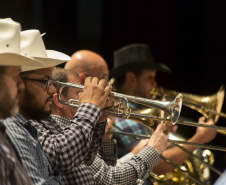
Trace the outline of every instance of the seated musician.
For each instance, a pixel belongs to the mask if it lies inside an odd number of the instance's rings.
[[[80,50],[73,54],[70,61],[65,64],[65,69],[69,69],[75,71],[79,74],[80,82],[82,83],[87,75],[93,76],[97,76],[101,80],[103,78],[107,80],[109,74],[107,65],[104,59],[99,55],[93,52],[86,50]],[[155,79],[156,71],[158,71],[154,69],[144,71],[142,79],[132,72],[126,75],[130,79],[128,87],[124,87],[124,91],[121,90],[120,92],[127,94],[139,96],[149,98],[150,90],[157,85]],[[117,138],[119,143],[118,150],[119,158],[128,152],[130,152],[127,156],[119,161],[126,161],[132,157],[140,151],[144,145],[140,144],[140,146],[135,147],[139,141],[135,141],[131,138],[125,136],[121,136],[126,139],[124,141],[127,143],[123,144],[120,139],[122,137],[116,136],[116,140]],[[213,129],[205,129],[200,127],[197,130],[196,134],[191,138],[190,142],[195,142],[204,143],[208,142],[214,138],[216,133]],[[182,164],[189,156],[181,150],[177,148],[172,148],[174,149],[167,150],[163,152],[164,156],[170,159],[178,165]],[[134,122],[130,120],[126,120],[125,123],[129,128],[125,131],[138,134],[144,134],[149,135],[149,132],[138,123]],[[154,172],[160,174],[166,173],[170,171],[174,168],[170,165],[161,160],[160,159],[160,163],[154,168]],[[149,66],[153,64],[151,61],[151,64],[142,63],[142,65],[138,64],[137,69]],[[127,70],[132,70],[128,65],[124,69],[123,65],[120,71],[123,73]],[[164,65],[160,65],[162,70],[170,72],[170,69]],[[151,57],[150,51],[142,51],[143,54]],[[195,149],[194,147],[184,146],[191,151]],[[213,125],[213,121],[209,120],[206,124]],[[119,120],[121,119],[117,119],[116,123],[120,128]],[[204,122],[204,118],[200,118],[200,122]],[[118,78],[121,83],[125,80]],[[137,131],[133,131],[132,124]],[[124,64],[122,60],[120,60],[119,63]],[[149,49],[146,44],[144,47]],[[159,63],[155,64],[156,68]],[[117,75],[113,73],[112,76]],[[142,132],[138,131],[142,129]],[[126,147],[130,145],[130,148]],[[141,48],[143,46],[141,43]],[[123,124],[121,128],[123,129]],[[132,53],[136,53],[135,51]],[[128,149],[125,151],[124,149]],[[131,143],[131,145],[128,144]]]

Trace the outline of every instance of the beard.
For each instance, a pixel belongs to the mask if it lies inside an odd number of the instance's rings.
[[[17,95],[12,101],[12,98],[11,97],[7,98],[3,98],[3,100],[1,100],[0,107],[0,112],[1,118],[5,119],[6,118],[12,116],[13,116],[19,112],[19,109],[17,101],[18,97],[18,93]],[[2,97],[7,97],[8,95],[8,94],[4,96]],[[4,94],[6,94],[5,92]]]
[[[45,104],[41,105],[40,104],[38,101],[36,101],[35,95],[30,92],[29,91],[25,86],[24,92],[22,97],[21,95],[22,100],[20,102],[20,108],[21,112],[28,116],[31,119],[35,120],[39,120],[44,119],[50,116],[51,112],[51,109],[48,111],[45,110],[45,106],[47,102],[51,97],[48,98],[45,102]]]
[[[10,88],[12,87],[8,87],[8,86],[3,76],[2,79],[0,81],[0,90],[1,88],[0,97],[0,116],[3,120],[4,119],[8,117],[12,116],[18,113],[19,112],[18,99],[20,92],[19,90],[17,93],[13,98],[10,92]]]

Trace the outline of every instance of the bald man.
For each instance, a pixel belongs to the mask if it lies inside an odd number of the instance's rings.
[[[83,84],[84,80],[87,76],[97,77],[100,79],[108,79],[109,73],[107,64],[103,58],[99,55],[98,54],[91,51],[85,50],[81,50],[76,52],[72,55],[71,60],[66,63],[65,68],[66,69],[72,70],[78,73],[80,79],[80,83]],[[163,156],[170,160],[178,165],[181,165],[189,156],[188,154],[183,152],[183,151],[176,147],[170,149],[168,149],[163,152]],[[161,160],[159,164],[155,167],[153,171],[157,174],[164,174],[174,169],[174,167],[168,164]],[[187,141],[193,142],[191,141],[196,142],[198,143],[200,138],[206,138],[201,136],[206,134],[204,134],[206,130],[199,127],[197,134],[193,135],[195,136],[191,138]],[[134,155],[129,155],[125,157],[127,158],[122,158],[120,162],[123,161],[128,160]],[[207,130],[211,133],[209,138],[214,138],[216,133],[209,130]],[[184,147],[192,151],[196,148],[192,147],[188,146],[189,147]],[[211,119],[205,124],[213,124]],[[200,123],[204,123],[203,117],[202,119],[201,117],[200,122]],[[143,148],[136,147],[139,149],[138,152]],[[132,150],[127,154],[131,154]],[[129,90],[128,87],[127,90]],[[127,94],[129,93],[124,93]],[[207,142],[209,141],[204,141]]]
[[[81,84],[84,84],[85,78],[89,76],[93,77],[97,77],[99,79],[106,79],[107,81],[109,74],[109,72],[107,64],[103,57],[96,53],[88,50],[81,50],[76,52],[71,56],[71,60],[67,62],[64,68],[67,69],[75,71],[79,74],[79,80]]]

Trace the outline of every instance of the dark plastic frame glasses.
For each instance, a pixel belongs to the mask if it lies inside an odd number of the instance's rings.
[[[50,79],[48,80],[38,79],[30,78],[22,77],[23,80],[35,81],[43,83],[45,83],[46,87],[45,85],[46,90],[49,90],[50,86],[54,83],[51,82],[54,80]]]

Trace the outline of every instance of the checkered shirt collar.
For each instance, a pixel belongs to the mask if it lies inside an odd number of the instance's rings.
[[[19,114],[17,114],[14,116],[10,117],[12,120],[13,121],[20,123],[21,125],[25,125],[26,124],[28,120],[22,116],[22,115],[18,113]]]
[[[70,120],[72,119],[69,118],[57,115],[53,115],[52,113],[51,117],[56,121],[58,125],[62,127],[66,127],[70,125]]]

